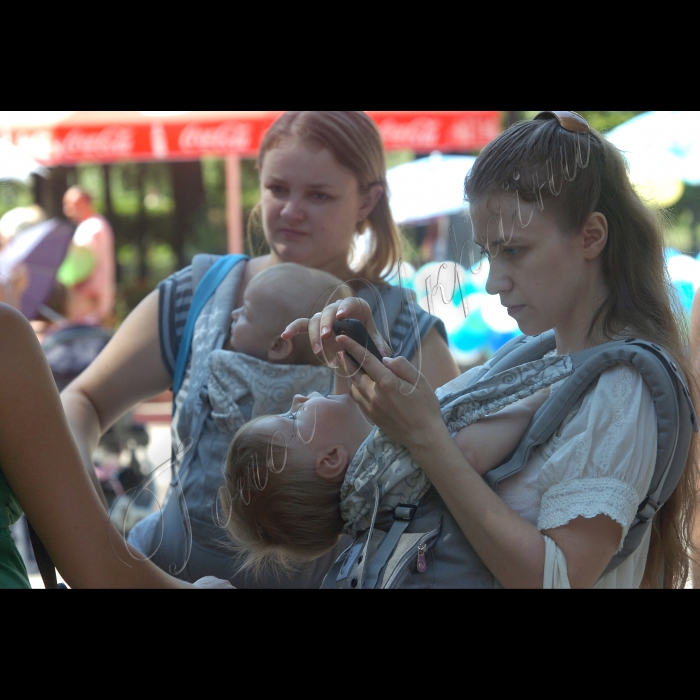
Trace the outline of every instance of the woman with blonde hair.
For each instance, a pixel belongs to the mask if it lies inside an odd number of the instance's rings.
[[[202,310],[194,326],[192,352],[176,394],[172,430],[173,447],[190,437],[194,446],[177,460],[173,482],[163,512],[163,530],[158,513],[138,524],[130,534],[130,542],[153,557],[159,566],[191,581],[207,574],[230,580],[237,586],[250,585],[243,577],[235,578],[232,558],[225,546],[225,535],[216,522],[215,505],[223,461],[233,434],[232,407],[218,404],[211,383],[226,380],[216,373],[231,360],[225,354],[231,332],[231,311],[240,307],[248,284],[263,270],[283,262],[293,262],[334,274],[370,303],[378,318],[387,317],[385,332],[394,352],[417,365],[435,387],[459,374],[448,348],[443,323],[423,311],[406,293],[383,282],[402,254],[400,238],[389,209],[384,153],[378,128],[364,112],[286,112],[275,122],[264,138],[258,158],[261,186],[260,216],[269,253],[235,263]],[[87,465],[101,433],[137,402],[172,387],[179,349],[199,275],[196,263],[166,279],[129,316],[97,360],[61,394],[71,428]],[[287,411],[294,393],[313,391],[332,392],[332,373],[321,365],[288,377],[292,392],[288,395],[276,386],[265,389],[273,400],[265,402],[265,412]],[[255,584],[265,586],[318,587],[333,554],[292,577]],[[371,253],[360,270],[351,270],[350,261],[356,236],[369,229]],[[249,407],[245,420],[256,417],[255,407]]]

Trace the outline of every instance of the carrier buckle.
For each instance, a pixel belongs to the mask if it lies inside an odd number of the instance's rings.
[[[640,505],[636,517],[642,522],[646,522],[652,518],[655,515],[659,508],[659,504],[649,497],[647,497]]]
[[[399,521],[410,522],[414,516],[418,506],[415,504],[400,504],[396,506],[393,515],[393,520]]]

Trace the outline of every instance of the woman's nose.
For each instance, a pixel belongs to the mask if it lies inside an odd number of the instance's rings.
[[[488,294],[494,295],[512,290],[512,281],[498,260],[498,254],[491,259],[490,263],[489,272],[486,284],[485,289]]]
[[[297,197],[290,196],[285,203],[280,215],[289,221],[300,221],[304,219],[304,214],[301,202]]]

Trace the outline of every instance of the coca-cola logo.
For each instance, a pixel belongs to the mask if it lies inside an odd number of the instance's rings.
[[[461,119],[455,122],[451,127],[449,131],[449,141],[455,145],[465,148],[480,148],[495,138],[500,132],[499,124],[495,119],[491,118],[487,119],[482,117],[474,117],[467,119]]]
[[[230,121],[222,123],[216,126],[206,127],[196,123],[188,124],[181,133],[179,139],[179,147],[182,152],[235,152],[252,150],[252,129],[250,123]]]
[[[79,128],[73,128],[67,133],[62,142],[63,151],[66,156],[83,155],[112,156],[125,156],[131,154],[134,148],[134,134],[132,128],[126,127],[109,126],[98,131],[86,132]]]
[[[418,117],[406,122],[401,122],[391,118],[382,119],[378,125],[385,144],[388,147],[397,145],[408,148],[425,149],[432,149],[440,142],[441,130],[441,120],[428,117]]]

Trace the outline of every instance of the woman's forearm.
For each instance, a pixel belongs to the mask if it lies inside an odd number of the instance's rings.
[[[541,588],[543,583],[545,544],[542,534],[530,523],[516,513],[489,488],[464,457],[444,426],[442,430],[425,431],[422,443],[411,445],[412,456],[425,471],[467,539],[485,564],[503,586],[507,588]]]
[[[96,474],[92,460],[92,456],[98,445],[102,432],[98,415],[94,406],[87,396],[78,390],[73,389],[69,386],[62,392],[60,396],[69,427],[73,436],[88,474],[103,504],[107,509],[107,502]]]

